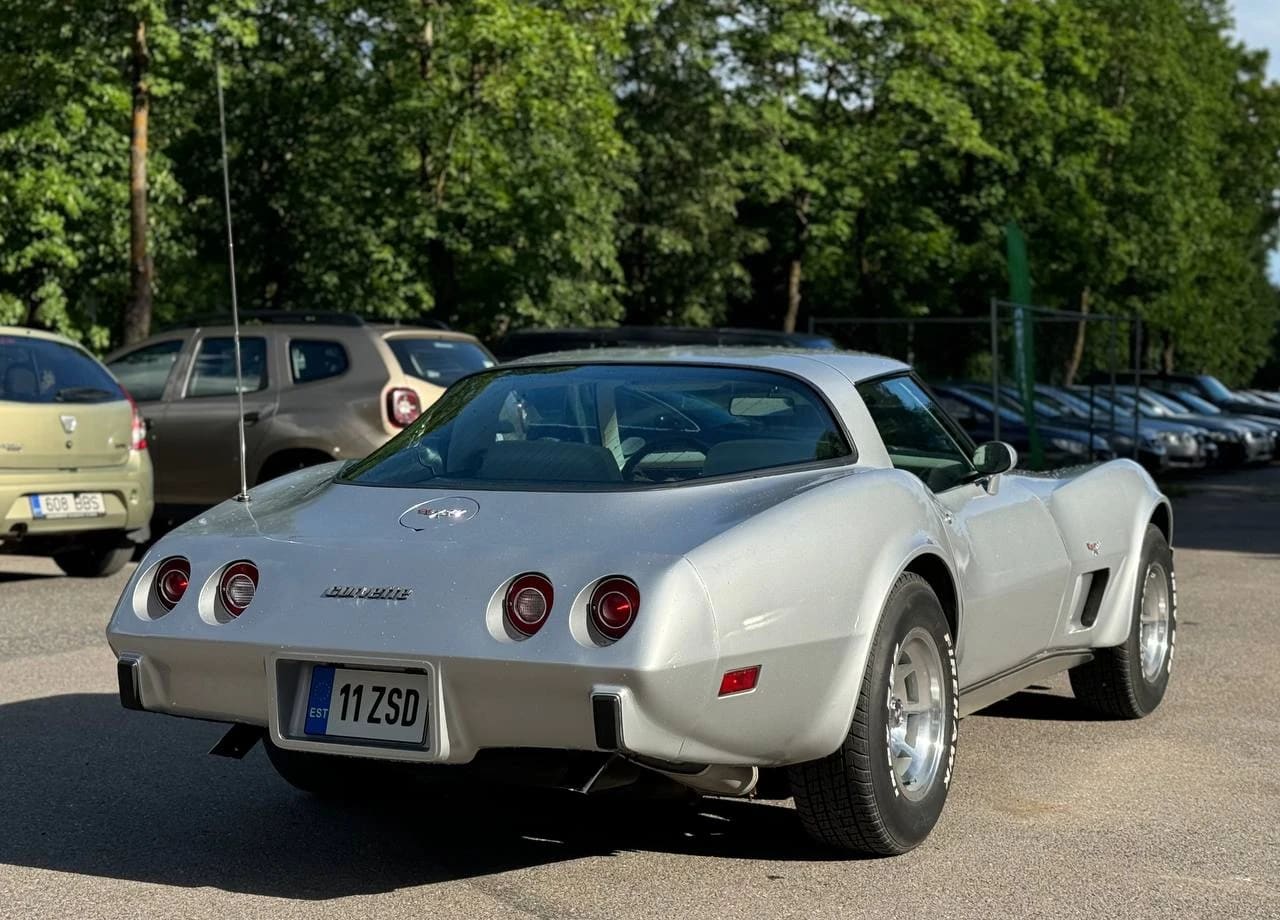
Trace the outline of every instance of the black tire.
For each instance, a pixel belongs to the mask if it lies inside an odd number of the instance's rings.
[[[338,799],[374,798],[392,793],[410,781],[405,764],[367,759],[284,749],[273,744],[269,738],[264,738],[264,746],[268,759],[278,774],[288,783],[296,789],[321,798]]]
[[[65,574],[74,577],[105,577],[117,573],[133,558],[135,546],[109,542],[104,542],[77,546],[53,553],[53,560]]]
[[[1097,649],[1093,660],[1070,670],[1070,681],[1074,695],[1080,703],[1096,713],[1115,719],[1137,719],[1150,714],[1161,702],[1167,690],[1176,638],[1176,583],[1172,552],[1162,532],[1153,525],[1148,525],[1144,537],[1132,607],[1129,635],[1123,644],[1110,648]],[[1153,677],[1144,672],[1141,644],[1141,617],[1144,592],[1148,577],[1153,573],[1153,565],[1159,566],[1163,575],[1168,620],[1166,645]],[[1160,578],[1157,570],[1152,577]]]
[[[835,847],[875,855],[894,855],[906,852],[922,842],[936,824],[945,802],[954,765],[958,720],[956,666],[953,641],[943,609],[930,585],[920,576],[909,573],[902,576],[889,594],[867,663],[850,732],[841,747],[827,757],[791,767],[789,776],[797,810],[806,831],[816,840]],[[899,782],[889,757],[890,712],[894,670],[904,641],[921,632],[933,638],[939,667],[935,684],[941,695],[936,714],[940,727],[934,747],[936,758],[929,782],[909,792]]]

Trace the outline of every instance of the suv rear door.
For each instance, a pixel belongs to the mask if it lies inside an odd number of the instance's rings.
[[[132,409],[119,385],[95,359],[71,344],[34,336],[0,334],[0,403],[4,423],[0,435],[0,469],[18,470],[96,468],[122,466],[129,460],[132,431]]]
[[[164,444],[163,492],[157,487],[157,500],[169,504],[211,505],[231,497],[239,491],[239,448],[234,347],[232,337],[224,333],[199,333],[193,344],[192,358],[174,399],[166,407],[162,424],[157,427],[157,441]],[[278,402],[278,374],[269,331],[241,335],[246,448],[249,469],[254,469]],[[157,460],[158,482],[161,467]]]

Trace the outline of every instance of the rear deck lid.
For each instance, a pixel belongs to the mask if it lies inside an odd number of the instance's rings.
[[[85,352],[69,344],[32,335],[0,332],[0,469],[21,470],[114,467],[128,462],[132,435],[132,409],[123,390],[100,364]]]

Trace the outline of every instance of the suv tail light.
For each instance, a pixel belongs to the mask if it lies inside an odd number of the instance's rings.
[[[421,404],[420,399],[416,391],[410,388],[394,388],[389,392],[387,408],[389,420],[398,427],[406,427],[418,418],[421,413]]]
[[[259,577],[258,569],[253,563],[246,561],[239,561],[227,566],[221,577],[219,585],[219,598],[225,611],[234,618],[242,614],[252,602],[256,593]]]
[[[172,610],[185,594],[190,582],[190,565],[187,559],[179,556],[164,559],[157,568],[154,585],[155,596],[165,611]]]
[[[545,576],[535,573],[526,573],[515,578],[507,590],[504,605],[505,615],[510,626],[523,636],[532,636],[544,625],[550,613],[554,600],[553,586]]]
[[[134,399],[126,390],[125,395],[130,405],[132,414],[131,429],[131,449],[135,451],[147,450],[147,430],[145,421]]]
[[[593,626],[601,635],[610,640],[616,640],[625,635],[634,622],[640,606],[640,593],[638,587],[630,579],[620,576],[612,576],[601,581],[592,594],[589,609],[590,620]]]

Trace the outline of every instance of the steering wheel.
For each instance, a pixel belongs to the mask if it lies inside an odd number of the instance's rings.
[[[660,436],[654,440],[645,444],[625,462],[621,470],[622,481],[629,481],[635,473],[638,466],[643,459],[653,454],[678,450],[693,450],[701,453],[705,456],[709,448],[704,442],[685,434],[673,434],[675,435]]]

